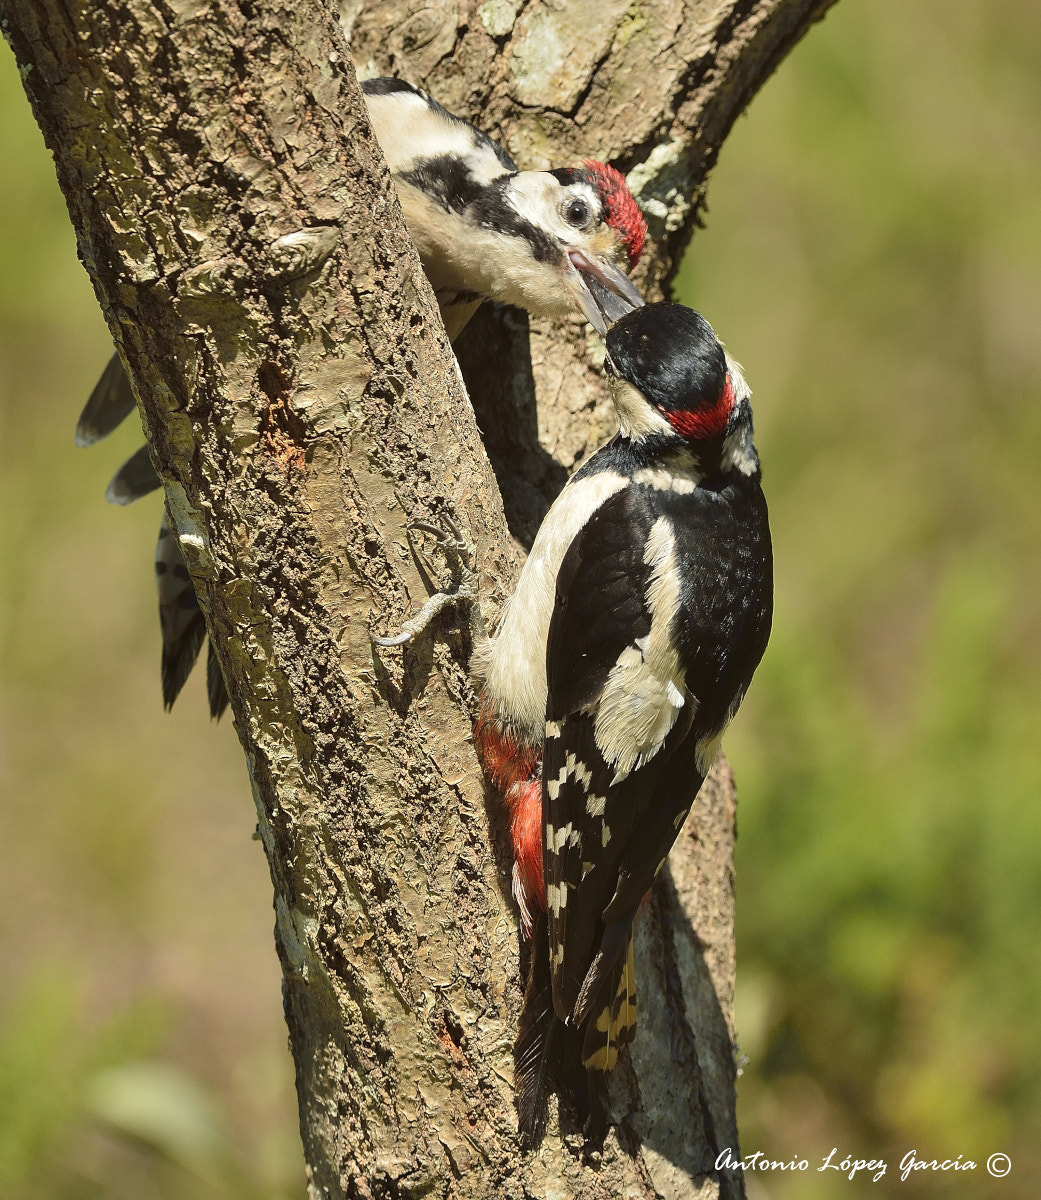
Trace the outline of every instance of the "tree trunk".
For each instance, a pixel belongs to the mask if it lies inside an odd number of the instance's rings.
[[[569,470],[610,431],[609,407],[593,370],[603,346],[579,320],[545,325],[486,306],[457,348],[474,407],[470,408],[366,116],[351,65],[424,83],[446,106],[499,137],[522,166],[567,165],[593,155],[623,167],[650,221],[651,244],[637,280],[650,296],[661,295],[695,224],[708,172],[728,128],[777,62],[833,0],[652,0],[636,9],[618,0],[346,3],[342,30],[316,0],[113,1],[67,6],[58,0],[0,0],[5,26],[69,205],[82,256],[133,381],[176,529],[214,635],[251,776],[275,893],[276,929],[312,1197],[743,1196],[741,1177],[714,1171],[717,1153],[736,1144],[733,1041],[733,783],[722,758],[702,793],[639,931],[640,1025],[630,1063],[618,1072],[611,1098],[619,1124],[594,1156],[553,1127],[540,1154],[526,1157],[516,1147],[511,1052],[521,992],[506,831],[495,797],[486,793],[469,738],[468,636],[449,621],[405,651],[373,650],[368,631],[391,632],[424,600],[432,583],[407,529],[415,519],[453,515],[474,544],[486,613],[507,595],[526,545]],[[433,551],[434,584],[450,578]]]

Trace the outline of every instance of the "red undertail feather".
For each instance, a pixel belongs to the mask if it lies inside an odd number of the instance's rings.
[[[632,194],[624,177],[617,169],[593,159],[588,159],[583,164],[601,195],[607,214],[607,223],[621,235],[629,256],[630,269],[634,268],[639,260],[644,248],[647,232],[646,222]]]
[[[540,755],[536,748],[519,743],[513,735],[505,731],[495,720],[486,706],[482,704],[474,729],[474,738],[486,773],[499,792],[505,796],[515,784],[524,782],[534,777],[538,771]]]
[[[527,901],[534,900],[543,911],[546,906],[542,845],[541,758],[536,748],[519,743],[513,736],[502,729],[483,705],[473,731],[474,737],[485,772],[505,802],[510,818],[510,831],[518,883],[523,893],[517,897],[524,914]],[[525,925],[530,924],[525,913]]]
[[[511,836],[515,861],[525,897],[534,897],[542,911],[546,910],[546,895],[543,869],[541,780],[536,779],[523,784],[517,784],[505,798],[511,817]]]

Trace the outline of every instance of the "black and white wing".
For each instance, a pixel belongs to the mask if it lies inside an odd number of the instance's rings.
[[[548,699],[543,781],[544,861],[553,1001],[558,1018],[585,1029],[584,1060],[590,1069],[609,1069],[635,1022],[635,1004],[624,971],[632,921],[665,860],[711,764],[723,729],[734,713],[766,644],[770,587],[747,577],[747,563],[763,552],[759,533],[748,538],[745,499],[707,488],[685,494],[632,485],[609,499],[576,537],[561,566],[547,652]]]
[[[690,752],[681,754],[694,710],[685,694],[682,667],[671,645],[679,601],[668,553],[670,525],[649,489],[628,487],[607,501],[578,535],[561,564],[547,650],[548,700],[543,783],[544,861],[553,1001],[558,1017],[578,1027],[587,1023],[583,1059],[588,1069],[608,1070],[635,1026],[635,989],[626,971],[631,923],[701,783]]]

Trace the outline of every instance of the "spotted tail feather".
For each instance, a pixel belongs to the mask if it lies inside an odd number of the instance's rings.
[[[205,623],[189,572],[165,513],[156,546],[155,568],[159,599],[159,611],[162,636],[162,657],[161,668],[164,705],[168,709],[172,707],[194,665],[206,635]]]
[[[528,981],[515,1049],[515,1088],[521,1139],[528,1148],[537,1148],[546,1133],[549,1094],[556,1091],[573,1106],[579,1127],[590,1141],[601,1142],[607,1126],[606,1072],[615,1068],[619,1052],[632,1041],[636,1025],[636,988],[631,935],[625,955],[606,976],[601,994],[606,1001],[592,1007],[587,1021],[578,1028],[561,1020],[554,1011],[546,918],[541,912],[535,920]]]
[[[582,1052],[582,1062],[587,1071],[602,1072],[614,1070],[620,1050],[630,1043],[635,1033],[637,1010],[632,934],[630,929],[626,954],[607,977],[609,985],[601,990],[606,1002],[592,1007],[586,1021]]]

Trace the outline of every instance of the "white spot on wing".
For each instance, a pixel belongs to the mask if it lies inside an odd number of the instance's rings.
[[[572,837],[574,832],[573,825],[569,822],[556,830],[548,824],[546,828],[546,844],[551,853],[559,854]]]
[[[547,780],[545,784],[547,794],[551,800],[556,800],[559,795],[560,789],[567,777],[567,772],[566,768],[562,768],[557,777],[558,778]]]
[[[552,912],[554,916],[559,916],[560,912],[566,908],[568,889],[566,883],[562,882],[559,886],[552,884],[547,885],[546,892],[547,907]]]
[[[586,804],[586,811],[589,816],[602,816],[604,812],[607,797],[590,794],[587,799]]]
[[[587,766],[576,758],[573,753],[569,753],[566,758],[565,763],[565,768],[567,775],[573,775],[578,783],[587,791],[592,780],[592,776],[591,772]]]

